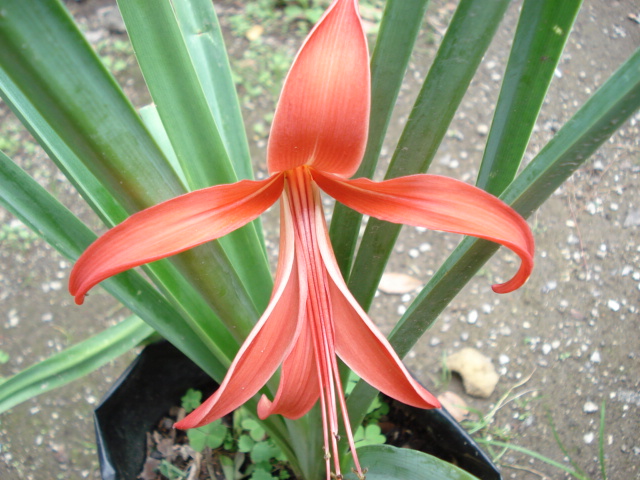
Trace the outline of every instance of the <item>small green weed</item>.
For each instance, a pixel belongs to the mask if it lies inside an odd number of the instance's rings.
[[[289,472],[285,467],[286,459],[281,451],[267,436],[263,427],[243,409],[237,409],[233,415],[233,428],[221,419],[199,428],[187,430],[187,433],[191,448],[198,452],[215,451],[226,480],[238,480],[242,478],[247,478],[251,480],[287,480],[290,476]],[[202,393],[191,389],[182,398],[182,405],[185,411],[189,412],[199,405],[202,397]],[[177,476],[181,470],[177,469],[169,472]],[[164,473],[171,480],[175,480]],[[176,480],[183,477],[174,477]],[[247,458],[250,462],[247,466]]]

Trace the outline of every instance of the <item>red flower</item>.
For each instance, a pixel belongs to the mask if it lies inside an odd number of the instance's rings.
[[[260,390],[281,364],[282,372],[279,388],[272,402],[263,395],[257,410],[261,419],[275,413],[294,419],[306,414],[319,399],[322,407],[327,475],[330,479],[330,456],[337,458],[338,402],[359,477],[365,478],[357,459],[339,376],[336,354],[363,379],[382,392],[406,404],[424,408],[438,408],[440,403],[411,377],[387,341],[348,291],[334,258],[320,199],[321,189],[350,208],[387,221],[476,236],[505,245],[521,257],[521,268],[509,282],[493,287],[497,293],[509,292],[524,284],[532,269],[534,242],[526,222],[508,206],[482,190],[453,179],[431,175],[416,175],[379,182],[362,179],[348,179],[359,167],[367,137],[370,100],[370,80],[367,45],[358,12],[357,0],[335,0],[305,41],[287,77],[273,123],[268,148],[268,165],[271,176],[263,181],[242,181],[229,185],[220,185],[189,193],[137,213],[98,239],[78,260],[70,277],[70,290],[80,305],[87,290],[106,278],[127,269],[177,253],[222,236],[250,222],[282,197],[280,255],[270,304],[239,351],[219,389],[197,409],[175,425],[180,429],[194,428],[220,418],[243,404]],[[335,464],[336,476],[340,479],[340,466]]]

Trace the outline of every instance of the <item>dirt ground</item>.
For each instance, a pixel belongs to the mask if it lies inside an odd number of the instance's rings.
[[[585,472],[583,478],[603,479],[598,459],[601,403],[606,402],[603,444],[608,480],[640,479],[640,343],[638,332],[640,325],[640,113],[636,115],[530,218],[537,245],[535,272],[524,288],[503,297],[492,293],[489,285],[514,273],[518,259],[501,250],[445,312],[405,360],[411,369],[435,392],[455,391],[482,416],[495,411],[493,420],[476,434],[479,439],[498,440],[526,448],[573,469],[571,462]],[[98,288],[84,307],[76,307],[65,289],[70,265],[42,242],[26,232],[10,214],[0,208],[0,354],[0,376],[5,377],[122,319],[127,313]],[[4,480],[35,480],[99,478],[92,423],[92,408],[131,359],[132,354],[69,386],[31,400],[0,416],[0,477]],[[585,0],[541,113],[525,159],[530,160],[572,114],[640,44],[640,6],[637,1]],[[476,175],[521,4],[513,3],[435,159],[432,171],[472,182]],[[28,142],[2,104],[1,144],[19,163],[97,229],[99,225],[41,151]],[[386,271],[406,274],[425,282],[458,242],[458,237],[405,227]],[[404,121],[455,4],[432,2],[398,107],[399,113],[389,134],[386,151],[390,153]],[[488,400],[466,396],[459,378],[448,379],[442,372],[442,357],[473,346],[492,359],[502,378]],[[68,2],[94,45],[126,40],[115,19],[97,15],[108,0]],[[499,457],[505,479],[572,478],[557,467],[511,449]],[[396,296],[379,293],[370,314],[388,332],[416,294]],[[137,106],[147,102],[138,74],[125,66],[116,75]],[[248,131],[264,117],[260,110],[273,108],[273,98],[265,98],[254,108],[245,110]],[[264,168],[265,135],[250,134],[257,167]],[[232,54],[240,56],[248,41],[229,37]],[[219,11],[225,24],[225,14],[238,13],[233,1],[224,1]],[[272,239],[278,224],[266,220],[267,236]],[[563,447],[555,440],[554,427]]]

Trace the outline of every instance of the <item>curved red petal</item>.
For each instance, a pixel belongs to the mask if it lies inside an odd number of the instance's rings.
[[[97,239],[79,258],[70,275],[69,292],[76,297],[76,303],[81,304],[87,291],[101,281],[122,271],[172,255],[223,236],[253,220],[275,202],[281,194],[284,183],[282,175],[277,175],[262,181],[243,181],[228,185],[218,185],[183,195],[144,210],[135,214]]]
[[[286,231],[281,237],[279,269],[272,299],[265,312],[241,347],[218,390],[199,407],[173,426],[180,429],[196,428],[222,417],[242,405],[260,390],[293,348],[303,326],[304,311],[306,303],[306,280],[304,267],[300,269],[295,258],[292,218],[285,216],[280,220],[286,224],[281,230]]]
[[[476,187],[451,178],[433,175],[415,175],[377,182],[366,179],[345,180],[337,176],[311,170],[314,179],[321,188],[338,201],[361,213],[391,222],[474,236],[496,242],[509,248],[521,257],[521,266],[513,278],[507,282],[492,287],[496,293],[506,293],[521,287],[530,275],[533,267],[534,241],[530,228],[520,215],[499,199]]]
[[[307,324],[302,329],[290,354],[283,362],[279,388],[273,401],[270,401],[263,395],[258,405],[258,417],[263,419],[273,414],[279,414],[291,419],[296,419],[302,417],[314,406],[320,395],[320,389],[315,356],[312,341],[312,336]]]
[[[286,79],[275,114],[268,144],[268,165],[270,173],[289,170],[301,165],[312,165],[318,169],[347,177],[351,176],[357,169],[363,156],[367,136],[370,102],[370,75],[367,43],[359,15],[357,0],[336,0],[308,36],[297,56]]]
[[[348,290],[335,260],[324,222],[317,224],[318,243],[328,276],[328,286],[335,323],[335,348],[338,355],[352,370],[368,383],[385,394],[406,404],[421,408],[440,408],[440,402],[410,375],[388,341],[376,327]]]

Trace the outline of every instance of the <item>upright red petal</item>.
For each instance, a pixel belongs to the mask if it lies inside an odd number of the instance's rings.
[[[296,58],[286,79],[273,122],[268,145],[268,166],[271,173],[289,170],[302,165],[312,165],[318,169],[346,177],[350,176],[357,170],[363,155],[367,137],[370,102],[370,75],[367,43],[359,15],[357,0],[335,0],[307,38]]]
[[[312,171],[313,176],[320,188],[340,202],[361,213],[391,222],[474,236],[496,242],[513,250],[521,259],[520,269],[509,282],[491,287],[497,293],[507,293],[520,287],[529,277],[533,267],[534,243],[533,235],[525,220],[515,211],[497,198],[476,187],[451,178],[433,175],[415,175],[377,182],[366,179],[344,180],[338,176]]]
[[[283,190],[283,179],[281,174],[259,182],[245,180],[235,184],[214,186],[183,195],[136,213],[100,237],[83,253],[74,266],[69,281],[69,292],[76,297],[76,303],[81,304],[87,291],[99,282],[122,271],[178,253],[206,242],[222,237],[256,218],[277,200]]]

